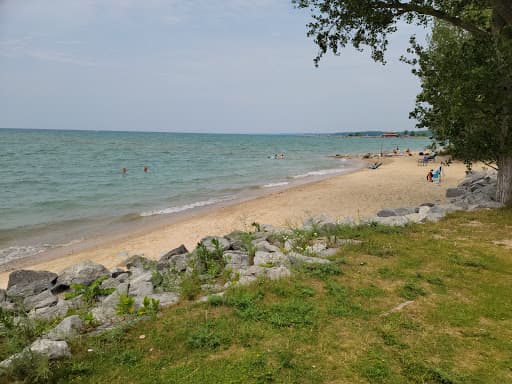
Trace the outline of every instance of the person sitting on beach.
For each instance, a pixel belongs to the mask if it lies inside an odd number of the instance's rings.
[[[433,182],[433,169],[431,169],[427,175],[426,178],[428,182]]]
[[[429,156],[428,155],[424,155],[423,160],[423,164],[425,165],[427,164],[429,160]]]

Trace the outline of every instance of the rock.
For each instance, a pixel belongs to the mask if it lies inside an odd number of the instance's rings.
[[[254,257],[254,265],[259,266],[270,265],[268,264],[275,265],[279,265],[289,263],[289,258],[280,252],[271,252],[257,251]]]
[[[458,197],[464,195],[464,191],[462,189],[458,188],[448,188],[446,191],[446,197],[449,198],[453,198]]]
[[[170,269],[178,272],[182,272],[186,270],[190,261],[190,257],[188,253],[183,254],[179,254],[170,256],[167,260],[160,260],[157,264],[157,270],[162,271],[166,269]]]
[[[20,270],[10,273],[7,288],[7,296],[19,297],[22,296],[24,297],[37,294],[50,288],[58,277],[56,273],[45,271]]]
[[[378,210],[377,215],[379,217],[390,217],[395,216],[397,215],[393,209],[383,209],[379,211]]]
[[[397,216],[381,217],[377,216],[372,218],[371,217],[371,222],[373,222],[384,225],[393,226],[403,226],[407,224],[409,222],[407,218],[403,216]]]
[[[30,311],[28,315],[29,317],[34,319],[51,320],[58,317],[63,317],[67,314],[70,309],[77,309],[83,307],[84,303],[81,297],[77,297],[69,300],[59,299],[56,305],[50,306],[48,307],[36,308]]]
[[[5,289],[0,289],[0,304],[6,302],[7,300],[7,293]]]
[[[293,249],[293,244],[290,240],[286,240],[284,246],[285,251],[289,252],[290,251]]]
[[[114,278],[112,277],[105,280],[101,283],[100,288],[105,289],[113,288],[117,288],[119,285],[128,281],[130,277],[130,273],[126,272],[122,272],[124,273],[119,274]]]
[[[102,301],[100,305],[92,309],[91,311],[95,319],[102,323],[109,323],[117,317],[117,308],[121,294],[128,294],[129,284],[127,283],[121,283],[118,287],[112,294],[108,296]]]
[[[292,264],[311,263],[323,264],[327,264],[332,263],[328,260],[316,257],[310,257],[299,254],[294,252],[289,252],[288,256]]]
[[[343,226],[347,226],[352,227],[357,225],[356,220],[355,222],[354,218],[349,216],[350,217],[345,217],[337,221],[337,224]]]
[[[45,356],[52,360],[64,357],[68,357],[71,356],[70,350],[68,344],[64,341],[58,341],[46,339],[37,339],[30,347],[30,352],[37,353]]]
[[[187,248],[183,244],[178,247],[174,249],[173,249],[162,256],[159,260],[159,262],[163,262],[167,261],[172,257],[177,255],[188,254],[189,252]]]
[[[26,297],[23,301],[23,305],[25,310],[29,311],[33,309],[37,309],[41,308],[48,307],[55,305],[58,301],[58,297],[52,294],[50,290],[48,289],[36,295]]]
[[[245,270],[241,271],[240,272],[240,277],[236,285],[246,285],[251,283],[257,280],[260,276],[264,276],[265,274],[265,268],[254,265]]]
[[[125,264],[127,268],[131,271],[133,269],[148,270],[152,269],[156,266],[157,262],[155,260],[151,260],[140,255],[136,255],[132,256],[127,260]]]
[[[318,251],[318,256],[324,258],[335,256],[339,251],[341,249],[337,248],[327,248],[329,249],[325,249],[319,252]]]
[[[260,230],[263,232],[273,233],[277,231],[276,230],[275,227],[269,224],[263,224],[261,225],[260,226]]]
[[[436,204],[433,203],[427,202],[426,203],[422,203],[419,207],[419,208],[424,207],[432,207]]]
[[[283,266],[277,266],[279,267],[268,268],[265,272],[265,276],[271,280],[276,280],[284,277],[288,277],[292,275],[290,271],[287,267]]]
[[[121,268],[117,267],[118,268],[114,268],[111,272],[111,276],[112,278],[116,278],[120,275],[125,273],[129,273],[128,274],[130,273]]]
[[[333,223],[333,220],[325,214],[321,214],[321,215],[304,220],[303,227],[305,229],[312,229],[316,227],[320,227],[328,223]]]
[[[67,340],[76,336],[79,334],[83,326],[83,322],[79,315],[72,315],[64,319],[54,328],[47,334],[45,336],[46,339],[53,340]]]
[[[87,260],[88,261],[83,261],[64,270],[58,277],[55,286],[52,290],[55,294],[67,288],[72,284],[80,284],[89,285],[97,279],[101,277],[110,275],[110,272],[104,266]]]
[[[218,241],[221,251],[225,251],[231,248],[231,244],[227,239],[223,237],[218,237],[210,236],[201,240],[200,243],[204,245],[208,251],[212,252],[216,250],[216,248],[213,243],[212,240],[216,239]]]
[[[311,252],[316,253],[318,253],[326,249],[327,249],[327,241],[324,239],[317,239],[309,248]]]
[[[234,231],[224,237],[230,242],[232,251],[233,250],[238,250],[242,251],[245,250],[244,243],[242,239],[244,235],[245,237],[247,233],[240,231]]]
[[[179,302],[180,296],[178,293],[170,292],[164,292],[162,293],[152,294],[146,297],[153,299],[159,300],[160,304],[160,307],[166,307],[172,305],[173,305]]]
[[[224,260],[226,264],[224,269],[230,269],[233,271],[237,271],[241,269],[246,268],[250,266],[250,256],[246,252],[240,251],[226,251],[223,255]]]

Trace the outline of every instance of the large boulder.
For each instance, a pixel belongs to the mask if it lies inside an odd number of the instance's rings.
[[[290,252],[288,255],[289,259],[292,264],[299,264],[303,263],[312,264],[327,264],[331,263],[330,261],[322,258],[305,256],[295,252]]]
[[[70,350],[68,344],[64,341],[58,341],[46,339],[37,339],[30,347],[30,351],[33,353],[37,353],[45,356],[49,359],[52,360],[71,356]]]
[[[276,280],[282,278],[291,276],[291,272],[287,267],[283,266],[277,266],[279,267],[275,267],[266,269],[265,274],[266,277],[271,280]]]
[[[382,217],[376,216],[371,219],[371,222],[373,222],[384,225],[393,226],[402,226],[406,225],[409,221],[406,217],[402,216],[394,216]]]
[[[58,276],[56,273],[45,271],[19,270],[10,273],[7,288],[7,295],[15,297],[24,297],[34,295],[50,288],[56,280]]]
[[[46,320],[51,320],[59,317],[63,317],[67,314],[69,310],[78,309],[84,306],[84,302],[80,296],[73,299],[67,300],[60,298],[56,305],[55,305],[32,309],[28,314],[30,318]]]
[[[79,315],[72,315],[64,319],[54,328],[50,332],[45,335],[45,338],[51,340],[67,340],[76,336],[79,334],[83,326],[83,322]]]
[[[246,252],[242,251],[227,251],[223,253],[223,258],[225,262],[225,269],[231,269],[232,271],[236,271],[250,266],[250,256]]]
[[[111,323],[113,319],[117,318],[117,307],[119,303],[120,298],[122,294],[127,294],[129,287],[129,283],[121,283],[117,288],[112,294],[108,296],[102,301],[100,305],[92,309],[91,311],[93,315],[96,320],[102,323]]]
[[[178,293],[170,292],[164,292],[162,293],[151,294],[147,296],[147,297],[151,299],[155,299],[159,301],[160,307],[166,307],[172,305],[173,305],[179,302],[180,297]]]
[[[217,241],[221,250],[224,251],[230,249],[231,245],[230,241],[224,237],[220,237],[210,236],[209,237],[203,238],[200,242],[200,244],[204,245],[209,252],[212,252],[216,250],[216,248],[214,244],[215,240]]]
[[[454,198],[462,196],[465,194],[464,190],[460,188],[448,188],[446,191],[446,197],[449,198]]]
[[[23,301],[23,305],[25,310],[29,311],[33,309],[37,309],[41,308],[48,307],[55,305],[58,301],[58,297],[52,294],[49,289],[38,294],[31,296],[26,297]]]
[[[254,258],[254,265],[260,266],[271,265],[273,266],[285,264],[289,262],[289,260],[287,256],[280,252],[272,252],[256,251]]]
[[[140,255],[134,255],[129,258],[125,263],[126,267],[131,271],[134,269],[143,270],[150,270],[154,268],[156,266],[157,262],[154,260],[152,260]]]
[[[89,285],[97,279],[104,276],[109,276],[110,274],[107,268],[102,265],[87,260],[67,268],[59,275],[55,284],[53,291],[56,292],[60,292],[68,288],[72,284],[78,284]]]
[[[181,272],[186,270],[188,266],[189,260],[189,252],[185,246],[181,244],[181,246],[170,251],[164,255],[160,258],[157,264],[157,269],[161,271],[167,269],[175,270],[177,272]]]

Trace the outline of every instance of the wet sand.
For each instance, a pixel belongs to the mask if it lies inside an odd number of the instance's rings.
[[[435,163],[426,167],[417,165],[417,156],[384,158],[384,164],[376,170],[365,169],[312,183],[293,187],[232,205],[203,209],[179,217],[171,223],[149,226],[126,233],[94,239],[84,244],[70,245],[52,253],[38,255],[34,258],[19,261],[0,273],[0,287],[6,288],[9,272],[15,269],[26,269],[47,270],[58,272],[82,260],[90,260],[112,268],[120,265],[131,255],[140,254],[157,260],[164,252],[183,244],[191,251],[200,239],[208,235],[224,235],[236,229],[250,230],[253,222],[283,226],[299,225],[306,218],[323,214],[334,219],[351,216],[355,219],[374,215],[380,209],[388,207],[413,207],[425,202],[440,203],[444,202],[446,189],[457,185],[465,176],[465,165],[459,162],[444,168],[445,176],[440,184],[427,183],[425,176],[429,169],[440,164]]]

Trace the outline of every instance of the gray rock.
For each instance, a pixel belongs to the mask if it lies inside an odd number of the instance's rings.
[[[160,272],[168,268],[177,272],[182,272],[186,270],[190,261],[190,257],[188,253],[183,254],[179,254],[170,256],[167,260],[164,261],[160,260],[157,264],[157,268]]]
[[[112,278],[116,278],[120,275],[126,273],[130,273],[119,267],[115,267],[111,272],[111,276]]]
[[[127,283],[121,283],[117,288],[115,292],[108,296],[102,301],[100,305],[92,309],[91,311],[95,319],[102,323],[109,323],[117,317],[117,306],[118,306],[121,294],[128,294],[129,284]]]
[[[7,288],[7,295],[15,297],[23,297],[37,294],[50,288],[56,280],[58,275],[52,272],[45,271],[19,270],[10,273]]]
[[[386,208],[387,209],[383,209],[377,212],[377,216],[380,217],[388,217],[397,216],[395,210]]]
[[[246,268],[250,266],[250,256],[246,252],[240,251],[226,251],[223,255],[224,260],[226,264],[224,269],[230,269],[233,271],[237,271],[241,269]]]
[[[284,246],[285,251],[289,252],[290,251],[293,249],[293,245],[292,241],[288,240],[286,240]]]
[[[397,216],[381,217],[377,216],[372,218],[371,217],[371,222],[373,222],[384,225],[393,226],[402,226],[406,225],[409,221],[408,219],[403,216]]]
[[[7,301],[7,293],[5,289],[0,289],[0,304]]]
[[[310,257],[299,254],[295,252],[290,252],[288,255],[290,260],[292,264],[297,264],[306,263],[310,264],[312,263],[323,264],[327,264],[331,263],[330,261],[322,258],[314,257]]]
[[[127,282],[130,278],[131,277],[130,273],[126,272],[124,272],[120,274],[117,274],[115,278],[113,277],[105,280],[101,283],[100,288],[105,289],[113,288],[117,288],[120,284]]]
[[[58,297],[52,294],[50,290],[46,290],[42,292],[33,296],[27,296],[23,301],[23,305],[25,310],[29,311],[33,309],[37,309],[41,308],[48,307],[55,305],[58,301]]]
[[[176,304],[179,302],[180,296],[178,293],[170,292],[164,292],[162,293],[152,294],[146,297],[150,298],[155,299],[160,301],[160,307],[165,307]]]
[[[29,317],[35,319],[50,320],[54,319],[58,317],[63,317],[67,314],[70,309],[78,309],[84,306],[83,299],[80,297],[68,300],[60,299],[59,300],[56,305],[47,307],[37,308],[34,309],[29,312]]]
[[[254,265],[261,266],[270,264],[274,266],[276,265],[280,265],[288,263],[289,261],[288,257],[280,252],[272,252],[256,251],[254,258]]]
[[[210,236],[201,240],[200,243],[204,245],[208,251],[212,252],[216,250],[216,249],[212,241],[212,240],[216,239],[217,240],[222,251],[225,251],[231,248],[231,244],[228,239],[224,238],[226,237],[220,237]]]
[[[339,225],[352,227],[357,225],[357,224],[353,217],[347,216],[349,217],[345,217],[337,221],[338,226]]]
[[[47,334],[45,336],[46,339],[53,340],[67,340],[71,338],[76,337],[80,332],[83,326],[83,322],[79,315],[72,315],[64,319],[54,328]]]
[[[102,265],[86,260],[88,261],[83,261],[64,270],[58,277],[53,291],[58,292],[68,288],[72,284],[80,284],[89,285],[97,279],[103,276],[110,276],[110,271]]]
[[[45,356],[52,360],[71,356],[70,350],[68,344],[64,341],[58,341],[46,339],[37,339],[30,347],[30,352],[37,353]]]
[[[329,249],[325,249],[319,252],[318,251],[318,256],[324,258],[335,256],[339,251],[339,248],[327,248]]]
[[[132,256],[127,260],[125,264],[127,268],[131,271],[134,269],[148,270],[152,269],[156,267],[157,263],[155,260],[152,260],[140,255],[136,255]]]
[[[266,277],[271,280],[276,280],[284,277],[288,277],[292,275],[290,271],[287,267],[283,266],[277,266],[279,267],[275,267],[266,269],[265,273],[265,277]]]
[[[446,191],[446,197],[449,198],[453,198],[458,197],[464,195],[465,191],[459,188],[448,188]]]
[[[162,256],[159,260],[159,262],[163,262],[167,261],[172,257],[177,255],[188,254],[189,252],[187,248],[183,244],[178,247],[174,249],[173,249]]]

